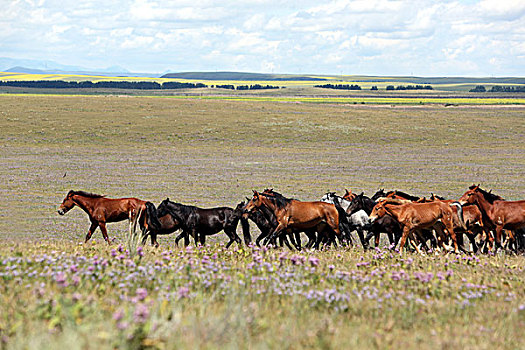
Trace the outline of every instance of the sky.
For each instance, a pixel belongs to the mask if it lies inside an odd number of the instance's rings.
[[[239,0],[169,0],[0,0],[0,56],[21,59],[47,60],[94,69],[118,66],[132,72],[235,71],[269,73],[360,75],[469,76],[525,76],[525,0],[467,0],[463,1],[387,0],[300,0]]]

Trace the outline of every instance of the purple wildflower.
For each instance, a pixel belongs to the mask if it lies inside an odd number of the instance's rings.
[[[319,262],[319,259],[315,257],[311,256],[308,260],[311,265],[311,266],[315,267],[318,266]]]
[[[137,304],[137,305],[133,314],[133,316],[135,323],[145,323],[147,320],[149,316],[149,311],[148,307],[144,304]]]
[[[143,288],[138,288],[136,291],[136,295],[138,299],[138,300],[142,301],[143,300],[147,297],[148,294],[147,289]]]
[[[120,310],[116,311],[113,315],[113,319],[117,322],[119,322],[124,316],[124,314],[122,310]]]
[[[189,297],[189,289],[186,287],[182,287],[180,288],[179,289],[177,293],[179,298],[180,299]]]
[[[66,287],[68,285],[67,281],[66,276],[63,272],[59,272],[55,277],[55,281],[58,285],[62,287]]]

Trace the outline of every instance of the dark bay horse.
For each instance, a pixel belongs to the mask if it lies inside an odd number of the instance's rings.
[[[187,245],[189,242],[189,236],[193,237],[196,244],[200,243],[204,245],[206,236],[216,234],[223,230],[230,240],[226,246],[227,248],[234,242],[241,244],[241,240],[235,231],[243,213],[241,209],[237,210],[228,207],[208,208],[202,208],[180,204],[170,201],[168,197],[157,207],[157,217],[162,217],[169,213],[180,225],[180,227],[183,231],[176,239],[177,244],[180,239],[184,238]]]
[[[76,191],[70,190],[59,207],[58,212],[61,216],[65,214],[74,207],[78,206],[88,214],[91,224],[85,240],[86,243],[91,237],[96,228],[99,227],[106,242],[110,244],[106,228],[106,223],[123,221],[127,219],[133,221],[139,210],[145,212],[145,201],[135,198],[122,198],[116,199],[106,198],[105,196],[81,191]],[[143,220],[139,218],[141,225]]]
[[[145,202],[146,209],[144,215],[144,233],[142,243],[143,245],[146,241],[148,234],[151,238],[151,244],[158,248],[159,244],[157,241],[157,235],[165,235],[170,234],[182,228],[180,222],[168,213],[160,217],[158,216],[157,211],[153,203],[149,202]]]
[[[340,229],[340,217],[339,212],[333,204],[322,202],[302,202],[297,200],[285,198],[284,196],[270,193],[260,193],[253,191],[255,196],[246,204],[245,211],[249,212],[264,206],[272,210],[277,220],[278,224],[270,235],[270,239],[276,238],[282,232],[289,228],[304,230],[316,228],[317,232],[323,232],[327,224],[338,237],[342,238],[342,233]],[[345,235],[351,233],[345,231]]]
[[[501,245],[502,230],[506,229],[514,231],[525,227],[525,200],[513,201],[506,201],[502,198],[486,191],[482,190],[479,186],[473,185],[463,195],[459,200],[461,204],[469,203],[477,205],[483,216],[483,222],[496,230],[496,251]]]

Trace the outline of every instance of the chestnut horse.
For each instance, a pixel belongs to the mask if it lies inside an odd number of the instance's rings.
[[[458,216],[458,209],[454,207],[452,208],[454,213],[453,218],[454,229],[456,233],[460,232],[466,234],[472,246],[474,254],[478,249],[475,238],[479,233],[481,235],[484,231],[490,237],[490,232],[484,228],[481,212],[476,205],[466,205],[462,207],[464,224],[465,222],[465,227],[463,227]],[[445,198],[432,194],[428,200],[424,197],[418,201],[420,203],[438,201],[450,204],[456,201],[452,200],[446,200]]]
[[[335,205],[319,201],[313,202],[302,202],[297,200],[285,198],[284,196],[277,196],[271,193],[259,193],[254,190],[253,198],[247,203],[244,210],[249,213],[257,208],[264,206],[272,210],[277,220],[278,224],[269,236],[270,240],[276,237],[288,228],[305,230],[316,227],[318,232],[323,232],[323,225],[328,225],[339,238],[343,236],[339,227],[340,221],[340,215]],[[345,235],[350,233],[345,231]]]
[[[91,225],[86,236],[85,243],[89,240],[97,227],[99,227],[106,242],[110,244],[106,228],[106,223],[123,221],[127,219],[133,221],[139,210],[145,212],[145,201],[135,198],[124,198],[116,199],[106,198],[105,196],[81,191],[76,191],[70,190],[64,199],[58,210],[59,215],[64,215],[75,206],[79,207],[87,213],[91,222]],[[142,228],[144,222],[140,222]]]
[[[525,227],[525,200],[513,201],[505,201],[500,197],[487,192],[483,190],[477,185],[473,185],[463,195],[458,201],[463,204],[467,203],[476,204],[480,210],[483,216],[484,223],[496,229],[496,244],[495,251],[501,246],[502,229],[515,230]]]
[[[369,217],[372,222],[386,214],[390,215],[398,221],[403,227],[403,232],[398,249],[402,250],[407,238],[419,230],[429,228],[433,228],[443,236],[442,228],[440,223],[443,224],[451,237],[454,244],[454,251],[458,253],[458,246],[456,237],[453,226],[453,212],[451,206],[458,206],[459,216],[463,227],[464,225],[461,205],[458,202],[449,204],[441,202],[417,203],[406,203],[400,204],[399,200],[391,199],[387,199],[379,202],[373,209]]]

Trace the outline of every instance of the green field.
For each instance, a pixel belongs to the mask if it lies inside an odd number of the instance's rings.
[[[435,91],[452,93],[457,92],[464,93],[478,85],[484,85],[489,91],[492,86],[524,86],[525,78],[515,77],[502,77],[498,78],[490,77],[480,78],[458,77],[440,77],[384,76],[340,75],[320,75],[262,74],[227,72],[183,73],[173,74],[173,77],[139,77],[66,74],[44,74],[5,72],[0,72],[0,80],[4,81],[51,80],[76,81],[132,81],[136,82],[145,81],[162,83],[172,81],[195,83],[202,83],[209,86],[224,85],[252,85],[256,84],[278,86],[282,88],[300,89],[301,93],[314,94],[351,94],[355,91],[331,91],[327,89],[312,88],[316,85],[333,84],[357,84],[365,91],[369,93],[372,86],[376,86],[379,90],[375,94],[385,90],[387,86],[412,85],[431,85]],[[425,95],[429,91],[410,91]],[[517,94],[512,94],[522,98],[524,93]],[[475,93],[470,97],[480,95]]]
[[[417,256],[409,253],[363,252],[360,247],[314,252],[271,251],[234,247],[225,251],[223,234],[208,239],[206,248],[186,250],[174,245],[174,235],[159,237],[160,248],[144,247],[144,256],[132,258],[118,247],[123,244],[127,223],[108,224],[111,247],[105,245],[98,230],[90,244],[81,245],[89,225],[85,214],[77,208],[62,217],[55,212],[69,189],[84,190],[116,197],[134,196],[158,203],[167,197],[174,201],[201,206],[234,206],[255,190],[271,187],[288,196],[304,200],[317,200],[328,190],[374,193],[378,188],[397,189],[419,195],[437,194],[456,199],[474,182],[510,200],[525,198],[525,144],[525,108],[519,105],[445,107],[441,104],[373,105],[311,100],[211,97],[172,97],[2,94],[0,98],[0,192],[3,198],[0,214],[0,349],[182,348],[415,348],[516,349],[525,347],[522,333],[525,326],[525,261],[523,256]]]

